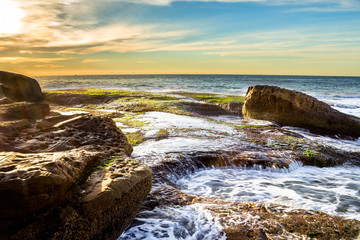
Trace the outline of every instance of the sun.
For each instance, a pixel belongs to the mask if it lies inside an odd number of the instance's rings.
[[[11,0],[0,0],[0,34],[10,34],[17,33],[19,32],[22,25],[22,21],[21,20],[24,16],[25,15],[22,9],[21,9]]]

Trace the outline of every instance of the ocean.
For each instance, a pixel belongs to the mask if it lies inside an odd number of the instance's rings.
[[[198,169],[194,165],[184,174],[169,170],[165,178],[180,191],[202,197],[233,201],[276,203],[294,208],[309,209],[360,221],[360,200],[359,189],[360,167],[349,164],[332,167],[303,166],[300,162],[294,161],[288,169],[244,168],[233,166],[221,168],[203,167]],[[217,93],[244,96],[249,86],[256,85],[273,85],[303,92],[329,104],[334,108],[342,112],[360,117],[360,77],[291,76],[239,75],[96,75],[80,76],[55,76],[35,77],[44,90],[91,88],[141,90],[153,92],[170,93],[178,91]],[[244,135],[230,124],[241,124],[243,119],[239,116],[226,115],[211,121],[199,117],[178,115],[164,112],[147,112],[134,115],[133,120],[145,123],[136,129],[132,126],[121,125],[124,133],[140,131],[144,133],[146,141],[134,147],[133,158],[153,167],[170,160],[176,162],[188,153],[195,154],[199,152],[238,151],[245,146],[250,145],[246,152],[256,155],[258,150],[244,140]],[[206,210],[206,204],[194,204],[189,206],[163,205],[150,210],[143,210],[137,216],[133,224],[120,236],[118,240],[143,239],[226,239],[218,220]],[[360,152],[360,140],[346,140],[313,134],[304,129],[283,127],[288,130],[301,134],[308,141],[313,141],[322,145],[352,152]],[[152,136],[162,129],[167,129],[169,136],[159,140]],[[282,158],[292,157],[286,153],[275,149],[272,153]],[[166,182],[153,182],[153,188],[166,187]],[[113,119],[119,124],[120,119]],[[184,169],[189,168],[184,162]]]
[[[334,108],[345,113],[360,117],[360,77],[319,76],[301,76],[267,75],[76,75],[72,76],[47,76],[35,77],[39,82],[43,90],[87,88],[122,89],[135,90],[141,90],[155,92],[170,92],[177,91],[200,92],[217,93],[244,96],[249,86],[256,85],[272,85],[293,90],[301,91],[329,104]]]

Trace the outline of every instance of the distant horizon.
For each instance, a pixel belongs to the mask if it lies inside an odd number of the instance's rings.
[[[73,74],[53,75],[42,75],[30,76],[33,77],[42,77],[63,76],[103,76],[130,75],[144,75],[142,76],[149,75],[155,76],[158,75],[209,75],[220,75],[229,76],[233,75],[240,76],[296,76],[303,77],[301,76],[308,77],[349,77],[360,78],[360,75],[313,75],[285,74],[230,74],[222,74],[212,73],[208,74],[202,73],[154,73],[123,73],[125,74],[119,73],[115,73],[111,74]]]
[[[109,1],[97,0],[90,1],[82,0],[28,0],[0,0],[0,69],[32,76],[88,75],[131,74],[201,74],[323,76],[360,76],[360,2],[356,0],[285,0],[113,0]]]

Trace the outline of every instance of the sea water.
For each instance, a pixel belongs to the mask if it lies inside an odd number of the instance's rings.
[[[324,168],[305,166],[298,162],[293,162],[288,169],[281,169],[245,168],[230,166],[223,168],[198,168],[183,164],[190,171],[183,171],[179,173],[170,171],[166,176],[179,190],[202,197],[232,201],[256,202],[260,201],[285,205],[295,208],[318,210],[329,214],[341,216],[352,219],[360,219],[360,167],[348,165]],[[148,112],[136,115],[136,119],[146,123],[141,129],[149,139],[143,143],[134,147],[133,157],[151,166],[159,164],[166,159],[176,161],[178,156],[188,153],[201,151],[236,150],[238,146],[245,147],[251,151],[251,143],[242,140],[244,136],[229,124],[233,121],[240,125],[242,121],[230,115],[223,115],[215,121],[189,116],[182,116],[169,113],[157,112]],[[119,240],[132,239],[225,239],[220,225],[199,205],[182,207],[165,206],[149,211],[140,212],[132,226],[121,236]],[[318,135],[312,134],[303,129],[286,128],[290,131],[298,132],[308,139],[343,150],[360,151],[360,142],[347,140],[335,139]],[[161,129],[167,129],[170,135],[166,138],[158,140],[151,137]],[[209,226],[213,226],[213,231],[209,232]],[[265,125],[266,121],[257,124]],[[179,235],[180,231],[184,235]]]
[[[36,77],[42,88],[46,90],[63,89],[86,88],[124,89],[135,90],[140,90],[160,92],[182,91],[197,92],[207,92],[245,96],[248,86],[257,85],[272,85],[303,92],[315,97],[329,104],[337,110],[360,117],[360,77],[316,76],[286,76],[264,75],[83,75],[76,75],[72,76],[48,76]]]
[[[200,170],[181,178],[176,182],[179,187],[179,189],[187,193],[210,198],[247,202],[267,202],[285,205],[295,208],[310,209],[324,212],[329,214],[352,218],[360,220],[360,168],[352,166],[343,166],[323,168],[309,166],[305,166],[289,171],[260,169],[241,169],[237,168],[219,169],[210,169]]]
[[[282,204],[297,208],[313,209],[336,215],[360,220],[360,168],[356,166],[343,166],[320,168],[297,164],[287,171],[276,169],[247,169],[232,167],[217,169],[208,168],[202,169],[194,169],[183,176],[168,176],[170,180],[182,191],[200,196],[235,201],[259,201]],[[43,89],[47,90],[56,89],[95,88],[141,90],[166,93],[180,91],[217,93],[244,96],[249,86],[262,84],[273,85],[306,93],[328,103],[334,108],[342,112],[360,117],[360,77],[279,76],[249,75],[107,75],[105,76],[63,76],[37,77]],[[133,157],[150,165],[159,164],[164,159],[175,158],[185,152],[229,150],[238,144],[250,144],[242,141],[243,136],[228,124],[242,124],[242,118],[231,116],[218,116],[216,122],[198,118],[158,112],[149,112],[137,116],[138,120],[148,123],[142,128],[148,140],[134,148]],[[201,205],[183,207],[163,206],[150,211],[140,212],[133,224],[119,239],[129,239],[226,239],[221,227]],[[303,129],[284,127],[290,131],[298,132],[308,139],[333,147],[349,151],[360,151],[360,139],[354,141],[337,139],[312,134]],[[168,129],[170,137],[159,140],[152,138],[159,129]],[[266,121],[253,124],[267,125]],[[131,132],[137,129],[122,129]]]

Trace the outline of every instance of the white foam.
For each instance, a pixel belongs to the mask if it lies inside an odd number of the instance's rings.
[[[175,153],[173,152],[179,153],[197,151],[204,151],[202,150],[210,151],[219,150],[229,148],[234,144],[234,140],[226,138],[216,139],[209,139],[178,137],[174,137],[166,139],[158,140],[149,140],[135,147],[134,148],[133,157],[138,157],[148,155],[159,155],[169,153]]]
[[[341,112],[351,115],[355,116],[360,117],[360,97],[358,96],[354,97],[338,96],[334,96],[330,97],[329,96],[325,97],[319,97],[319,100],[323,101],[328,104],[333,108]]]
[[[360,137],[356,140],[346,140],[333,138],[319,135],[310,133],[310,132],[304,129],[285,126],[283,129],[291,130],[291,131],[299,133],[304,136],[304,137],[317,143],[336,148],[340,149],[345,151],[356,152],[360,151]]]
[[[161,112],[148,112],[143,115],[138,117],[137,119],[148,123],[151,127],[156,128],[165,128],[188,129],[201,129],[214,130],[230,134],[234,132],[234,129],[230,127],[223,124],[219,124],[205,119],[188,116],[178,115],[169,113]]]
[[[86,111],[82,111],[78,110],[80,111],[65,111],[67,112],[60,111],[56,111],[62,115],[68,115],[66,116],[78,114],[83,114],[90,113]]]
[[[202,239],[207,240],[225,240],[226,236],[222,231],[222,227],[213,218],[210,213],[198,204],[182,207],[172,207],[156,208],[151,211],[144,211],[139,214],[135,220],[135,224],[123,233],[118,240],[143,239],[149,240],[162,239],[173,240],[175,239],[190,240]]]
[[[239,201],[259,201],[275,203],[286,205],[296,208],[312,209],[332,214],[360,220],[360,167],[348,166],[343,166],[328,168],[322,168],[306,166],[302,167],[297,166],[294,170],[289,172],[281,171],[253,170],[231,169],[213,169],[201,170],[180,179],[176,182],[182,191],[192,194],[205,197]]]
[[[170,137],[160,140],[150,139],[139,145],[134,148],[133,157],[156,156],[175,152],[180,154],[184,152],[201,151],[209,151],[225,149],[229,150],[233,146],[240,143],[243,134],[238,132],[232,127],[225,124],[205,119],[188,116],[177,115],[168,113],[158,112],[148,112],[143,115],[137,116],[136,120],[147,122],[141,130],[145,131],[145,136],[148,138],[154,137],[159,129],[167,129]]]
[[[121,130],[123,131],[121,132],[126,133],[135,133],[141,131],[139,129],[133,128],[126,128]]]

